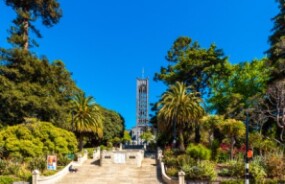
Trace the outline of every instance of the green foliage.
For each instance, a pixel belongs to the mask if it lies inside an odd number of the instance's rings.
[[[218,126],[220,131],[225,135],[230,142],[231,145],[230,152],[231,157],[229,158],[233,159],[233,148],[235,143],[237,139],[244,137],[245,133],[245,126],[243,122],[233,119],[225,119],[224,121],[220,122]]]
[[[266,176],[267,176],[264,163],[262,158],[260,157],[254,157],[253,161],[250,164],[250,165],[249,169],[250,173],[254,179],[255,182],[258,183],[264,183]]]
[[[25,158],[32,157],[30,158],[35,158],[54,152],[63,155],[77,150],[77,142],[74,134],[63,129],[55,127],[50,123],[44,122],[37,121],[29,123],[12,126],[8,127],[1,131],[0,132],[0,144],[6,149],[6,158],[12,158],[18,155],[20,155]]]
[[[16,12],[17,18],[12,22],[16,25],[11,28],[11,37],[7,40],[16,46],[26,49],[28,49],[31,43],[34,43],[34,45],[37,45],[34,40],[29,39],[29,30],[33,31],[37,37],[41,37],[40,33],[32,23],[32,22],[36,21],[38,17],[41,17],[43,25],[50,27],[58,22],[62,15],[61,8],[60,10],[59,2],[56,0],[43,1],[39,0],[20,1],[14,0],[5,0],[6,5],[11,7]]]
[[[11,184],[16,181],[19,180],[18,178],[10,176],[6,176],[0,175],[0,183],[3,184]]]
[[[227,166],[228,164],[228,168],[230,172],[229,173],[231,177],[240,178],[244,177],[245,171],[245,166],[243,161],[239,160],[230,160],[229,162],[228,160]]]
[[[220,182],[220,184],[244,184],[244,180],[238,179],[234,180],[225,180]]]
[[[254,60],[251,62],[246,62],[233,65],[229,67],[230,72],[229,75],[222,78],[219,77],[215,78],[214,76],[211,82],[212,95],[208,102],[211,104],[211,109],[215,110],[217,114],[221,114],[226,115],[227,118],[245,119],[244,113],[244,109],[250,105],[261,95],[265,93],[268,81],[270,77],[271,68],[267,66],[267,59],[260,60]]]
[[[121,144],[121,139],[117,137],[114,137],[111,141],[114,146],[119,146],[120,142]]]
[[[26,52],[20,49],[13,49],[9,50],[1,50],[1,57],[0,74],[0,123],[3,125],[13,125],[25,122],[25,118],[30,117],[34,117],[43,121],[51,122],[61,127],[65,126],[66,121],[70,115],[69,112],[71,105],[70,100],[73,92],[78,90],[74,82],[71,78],[71,73],[67,71],[62,61],[55,61],[51,63],[46,59],[40,59],[28,52]]]
[[[117,137],[122,138],[124,135],[124,125],[125,121],[123,117],[118,113],[114,111],[99,106],[99,110],[101,111],[103,118],[103,128],[104,126],[103,132],[103,136],[102,140],[105,142],[109,141],[115,137]]]
[[[192,157],[193,158],[197,160],[209,160],[211,157],[211,150],[210,150],[201,144],[193,145],[195,144],[191,144],[187,147],[186,152],[186,153]]]
[[[176,82],[175,84],[170,86],[167,92],[162,95],[161,99],[158,104],[159,109],[157,117],[158,125],[160,132],[167,132],[167,130],[172,129],[176,132],[176,130],[178,131],[179,143],[179,148],[182,152],[185,150],[184,141],[184,136],[183,132],[193,124],[199,120],[202,116],[204,112],[203,108],[200,106],[201,98],[197,97],[197,94],[189,92],[189,88],[185,84],[180,82]]]
[[[268,177],[276,179],[283,179],[284,181],[284,174],[285,168],[284,157],[283,153],[277,152],[269,154],[265,157],[266,170],[266,174],[267,172]]]
[[[195,164],[195,160],[190,156],[186,154],[181,154],[183,155],[178,155],[176,161],[179,167],[181,167],[187,165],[193,165]]]
[[[57,165],[60,166],[64,166],[68,165],[71,161],[66,155],[59,155],[57,159]]]
[[[284,1],[280,0],[277,0],[278,4],[279,11],[277,15],[272,19],[274,23],[273,30],[272,28],[273,33],[272,34],[269,38],[270,48],[267,52],[269,59],[269,64],[274,67],[274,69],[272,73],[272,80],[284,79],[284,61],[285,63],[284,56],[284,43],[285,39],[284,35],[285,27],[285,17],[284,19],[285,12],[285,8]]]
[[[79,147],[80,151],[82,150],[84,145],[83,140],[84,142],[83,138],[90,133],[92,133],[101,138],[103,135],[102,114],[99,109],[96,105],[93,97],[91,96],[86,97],[85,93],[79,92],[81,93],[77,93],[73,96],[72,103],[73,107],[72,108],[72,118],[70,124],[70,129],[78,136],[79,142]]]
[[[221,149],[222,148],[218,148],[217,151],[215,159],[218,163],[220,163],[228,161],[230,157],[229,154],[229,152]]]
[[[170,167],[166,169],[166,174],[171,177],[177,177],[178,176],[178,172],[179,172],[178,168],[174,167]]]
[[[125,143],[131,141],[131,136],[129,132],[125,130],[124,132],[123,141]]]
[[[215,163],[208,161],[198,161],[194,166],[188,165],[184,165],[182,168],[186,175],[186,179],[197,180],[201,180],[212,181],[216,179],[217,175],[216,171],[215,170]]]
[[[160,80],[168,84],[173,84],[178,81],[185,83],[188,86],[192,86],[195,91],[201,93],[205,91],[209,86],[210,81],[213,76],[219,76],[221,77],[227,74],[228,70],[227,68],[228,62],[222,51],[213,44],[207,49],[201,48],[197,42],[192,42],[191,38],[185,37],[179,37],[174,41],[173,45],[169,51],[168,50],[167,59],[170,64],[168,67],[161,67],[160,73],[155,73],[155,80]]]
[[[144,132],[140,135],[140,138],[146,142],[147,143],[153,140],[154,140],[154,136],[150,130],[148,130]]]
[[[46,169],[47,165],[46,167],[47,160],[46,162],[46,157],[42,156],[38,157],[36,157],[30,160],[28,164],[28,169],[32,171],[36,169],[37,169],[41,172],[42,172]]]

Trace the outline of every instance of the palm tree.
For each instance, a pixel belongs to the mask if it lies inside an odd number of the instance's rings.
[[[202,117],[204,111],[202,107],[200,106],[201,98],[197,97],[197,93],[191,93],[189,88],[185,84],[180,82],[176,82],[175,84],[170,86],[168,90],[163,94],[161,99],[158,104],[160,108],[157,116],[159,129],[174,129],[174,141],[176,138],[176,130],[178,131],[179,143],[179,149],[183,151],[185,150],[183,133],[183,129],[195,122]]]
[[[72,119],[71,127],[72,129],[78,137],[79,141],[79,147],[80,151],[82,150],[83,146],[83,138],[85,133],[89,133],[92,132],[96,134],[100,137],[104,136],[103,135],[102,116],[99,110],[94,101],[93,97],[89,96],[87,97],[86,98],[85,93],[79,93],[74,96],[73,102]]]

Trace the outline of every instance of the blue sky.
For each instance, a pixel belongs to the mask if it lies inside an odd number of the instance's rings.
[[[207,47],[214,42],[218,47],[224,50],[225,55],[229,56],[229,62],[234,63],[265,57],[264,53],[268,48],[268,37],[273,26],[271,19],[278,13],[276,0],[201,0],[197,1],[191,0],[143,0],[139,1],[125,0],[106,0],[102,1],[86,0],[74,0],[68,1],[60,0],[63,11],[63,16],[59,23],[51,28],[45,28],[39,23],[37,24],[44,38],[38,40],[40,47],[32,50],[40,56],[45,55],[51,60],[61,59],[66,65],[67,69],[73,73],[73,78],[81,89],[95,98],[96,102],[109,109],[114,110],[122,114],[126,121],[127,128],[135,127],[136,87],[136,78],[141,76],[143,67],[150,80],[150,102],[156,102],[161,94],[166,88],[162,83],[153,81],[154,73],[159,71],[160,67],[167,65],[165,57],[168,50],[178,36],[187,36],[200,43],[201,47]],[[12,25],[11,21],[15,16],[14,12],[1,1],[0,6],[0,47],[10,47],[5,41],[8,35],[7,29]]]

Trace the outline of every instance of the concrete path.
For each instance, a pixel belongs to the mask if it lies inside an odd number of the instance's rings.
[[[92,160],[87,160],[82,166],[78,167],[79,171],[76,173],[69,173],[59,182],[56,184],[158,184],[162,183],[159,178],[161,177],[157,171],[156,160],[151,158],[145,158],[142,163],[142,167],[139,168],[129,167],[127,165],[121,164],[115,165],[111,167],[107,166],[101,167],[92,162]]]

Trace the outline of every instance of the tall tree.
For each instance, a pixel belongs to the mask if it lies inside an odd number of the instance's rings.
[[[222,78],[218,78],[214,77],[211,81],[212,95],[208,101],[211,105],[212,110],[215,110],[218,114],[222,114],[229,118],[233,118],[241,120],[245,119],[244,114],[245,116],[244,110],[249,107],[249,104],[253,104],[253,102],[264,95],[266,91],[267,83],[270,77],[271,68],[266,67],[267,59],[263,59],[261,60],[254,60],[251,62],[245,62],[234,65],[230,67],[231,72],[229,76]]]
[[[161,99],[158,104],[160,108],[158,112],[158,125],[160,130],[167,129],[173,129],[176,134],[176,129],[178,133],[179,143],[179,147],[181,150],[185,150],[184,142],[184,138],[183,131],[190,126],[196,122],[203,114],[203,108],[200,106],[201,98],[197,97],[197,94],[189,92],[189,88],[185,84],[177,81],[174,85],[170,85],[169,89],[162,95]],[[174,135],[174,138],[176,138],[176,135]]]
[[[26,52],[22,49],[12,49],[2,55],[0,67],[0,123],[3,125],[11,125],[21,123],[23,122],[25,117],[35,117],[43,121],[48,121],[62,127],[68,118],[71,105],[71,97],[75,91],[79,91],[71,77],[71,73],[67,71],[62,61],[55,61],[50,63],[46,58],[40,59],[29,52]]]
[[[42,23],[46,26],[50,27],[57,23],[60,19],[62,15],[62,11],[60,8],[60,3],[56,0],[5,0],[6,5],[12,7],[18,16],[13,20],[14,26],[11,27],[11,35],[8,40],[13,44],[17,46],[26,50],[29,48],[31,41],[29,34],[29,30],[32,30],[38,37],[42,37],[40,33],[32,23],[32,22],[36,21],[38,17],[42,17]]]
[[[269,58],[269,62],[274,68],[272,75],[272,80],[280,79],[284,78],[285,74],[285,1],[283,0],[275,0],[277,1],[279,5],[278,5],[280,12],[272,19],[274,23],[274,25],[272,29],[272,34],[269,38],[270,48],[267,52]]]
[[[124,136],[125,124],[124,125],[125,121],[124,118],[118,113],[114,111],[98,106],[101,113],[104,118],[103,119],[103,123],[102,121],[103,127],[104,127],[102,140],[105,142],[107,142],[116,137],[122,138]]]
[[[82,150],[83,148],[83,138],[85,134],[84,133],[92,132],[96,134],[97,136],[101,137],[103,136],[102,115],[95,103],[93,97],[90,96],[86,97],[85,93],[77,93],[79,94],[75,94],[73,101],[72,121],[71,126],[71,127],[74,132],[78,137],[79,141],[79,149]]]
[[[172,47],[168,52],[166,58],[169,63],[168,67],[161,67],[160,73],[155,73],[155,80],[160,80],[168,84],[173,84],[177,81],[183,82],[188,86],[190,86],[196,91],[202,94],[210,89],[209,86],[210,79],[214,76],[218,77],[222,77],[228,73],[227,65],[229,64],[221,49],[219,49],[213,44],[207,49],[201,48],[197,42],[192,42],[191,38],[185,37],[179,37],[174,43]]]
[[[265,103],[266,109],[267,116],[273,119],[277,124],[277,126],[280,130],[280,135],[279,137],[281,141],[284,141],[285,121],[285,81],[283,80],[281,81],[276,81],[270,85],[269,85],[265,99],[267,103]]]

